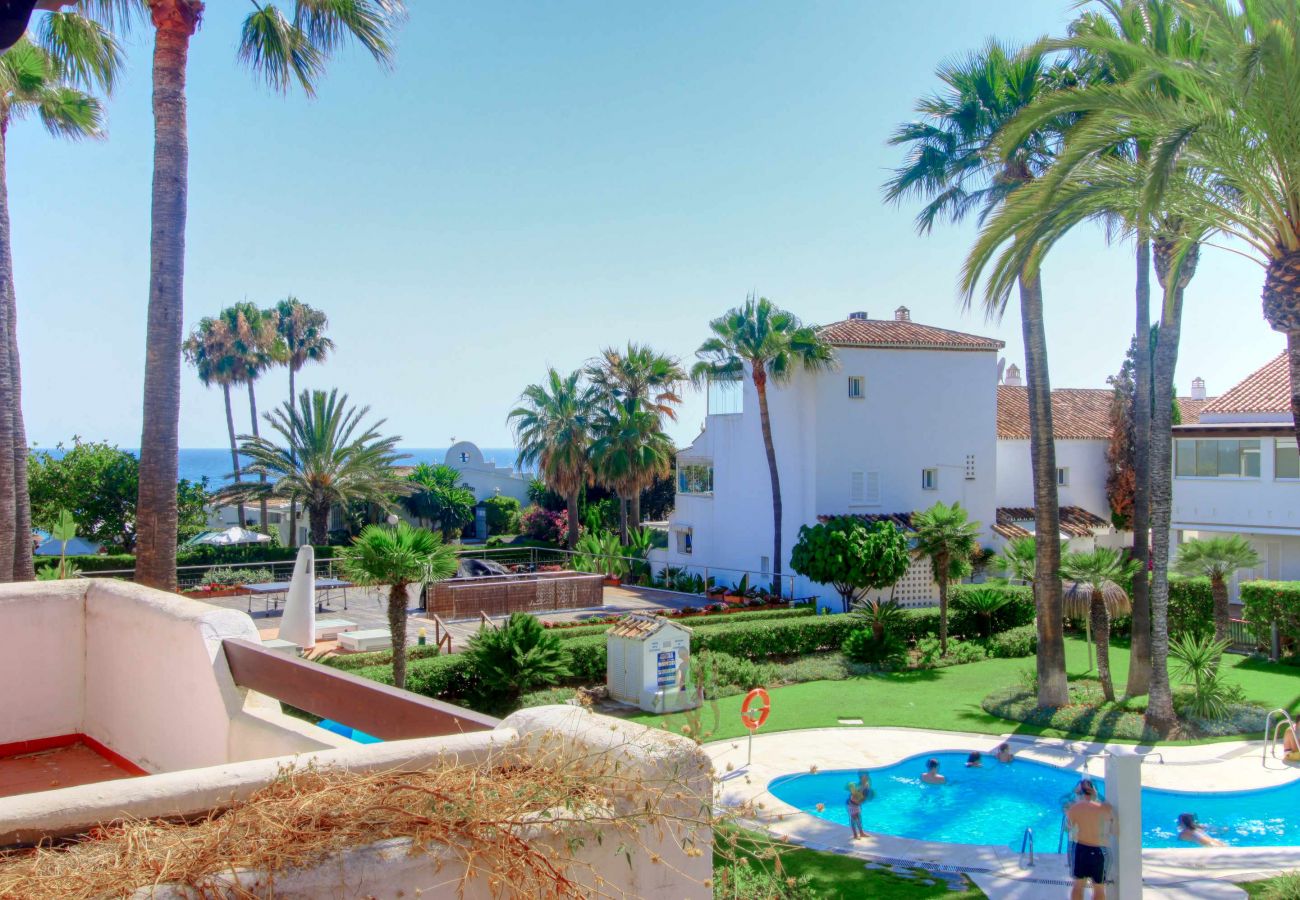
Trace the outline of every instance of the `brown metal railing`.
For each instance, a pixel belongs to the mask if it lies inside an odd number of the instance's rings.
[[[449,654],[453,652],[452,647],[452,636],[450,630],[440,616],[435,613],[430,613],[429,618],[434,624],[434,644],[441,652]]]

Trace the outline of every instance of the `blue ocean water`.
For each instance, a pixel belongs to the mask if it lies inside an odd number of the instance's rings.
[[[1027,825],[1051,849],[1055,849],[1062,816],[1062,805],[1080,779],[1080,773],[1020,758],[1006,766],[987,756],[980,768],[965,768],[966,752],[939,752],[911,757],[888,767],[860,770],[870,773],[875,796],[861,808],[864,830],[923,840],[1017,847]],[[1145,787],[1142,791],[1143,847],[1192,847],[1177,839],[1176,820],[1181,813],[1194,813],[1210,834],[1233,846],[1288,846],[1300,843],[1300,818],[1291,813],[1300,799],[1300,780],[1279,786],[1239,792],[1175,791]],[[775,797],[811,814],[847,826],[846,783],[857,781],[859,769],[787,775],[775,779],[767,786]],[[938,759],[949,783],[942,786],[925,785],[919,780],[927,756]]]
[[[232,467],[229,448],[182,448],[179,452],[178,462],[180,478],[196,482],[206,476],[211,490],[228,483]],[[423,462],[432,464],[444,462],[447,448],[399,448],[399,452],[407,454],[409,458],[400,461],[404,465],[413,465]],[[513,448],[480,448],[488,461],[495,462],[497,466],[514,468],[517,464],[517,451]],[[51,448],[48,452],[57,457],[62,453]],[[131,449],[131,453],[138,455],[138,450]]]

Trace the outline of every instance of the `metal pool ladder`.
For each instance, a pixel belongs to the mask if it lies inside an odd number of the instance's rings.
[[[1277,757],[1277,747],[1280,733],[1285,735],[1284,727],[1288,730],[1295,728],[1295,723],[1285,708],[1277,708],[1267,713],[1264,732],[1264,744],[1261,761],[1265,766],[1271,750],[1275,758]]]
[[[1029,868],[1033,867],[1035,863],[1034,854],[1034,837],[1032,827],[1027,827],[1024,832],[1021,846],[1019,864],[1021,868]],[[1025,863],[1026,851],[1028,855],[1028,864]]]

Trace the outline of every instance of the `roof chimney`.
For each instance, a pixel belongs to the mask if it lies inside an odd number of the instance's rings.
[[[905,306],[899,306],[895,311],[894,316],[896,321],[903,322],[911,322],[910,310]]]
[[[1207,396],[1206,391],[1206,385],[1204,379],[1199,376],[1193,379],[1191,386],[1191,399],[1201,401],[1205,400]]]
[[[1019,387],[1024,385],[1021,378],[1021,369],[1014,363],[1007,368],[1003,384],[1007,386]]]
[[[851,320],[868,320],[869,317],[867,311],[856,311],[850,313],[848,317]]]

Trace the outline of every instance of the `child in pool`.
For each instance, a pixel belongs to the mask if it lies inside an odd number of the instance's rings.
[[[866,836],[862,828],[861,807],[866,799],[858,784],[849,784],[849,795],[846,802],[850,826],[852,830],[852,839],[856,840]]]
[[[864,801],[868,801],[874,798],[874,792],[869,773],[865,772],[859,772],[859,779],[857,787],[863,796]]]

